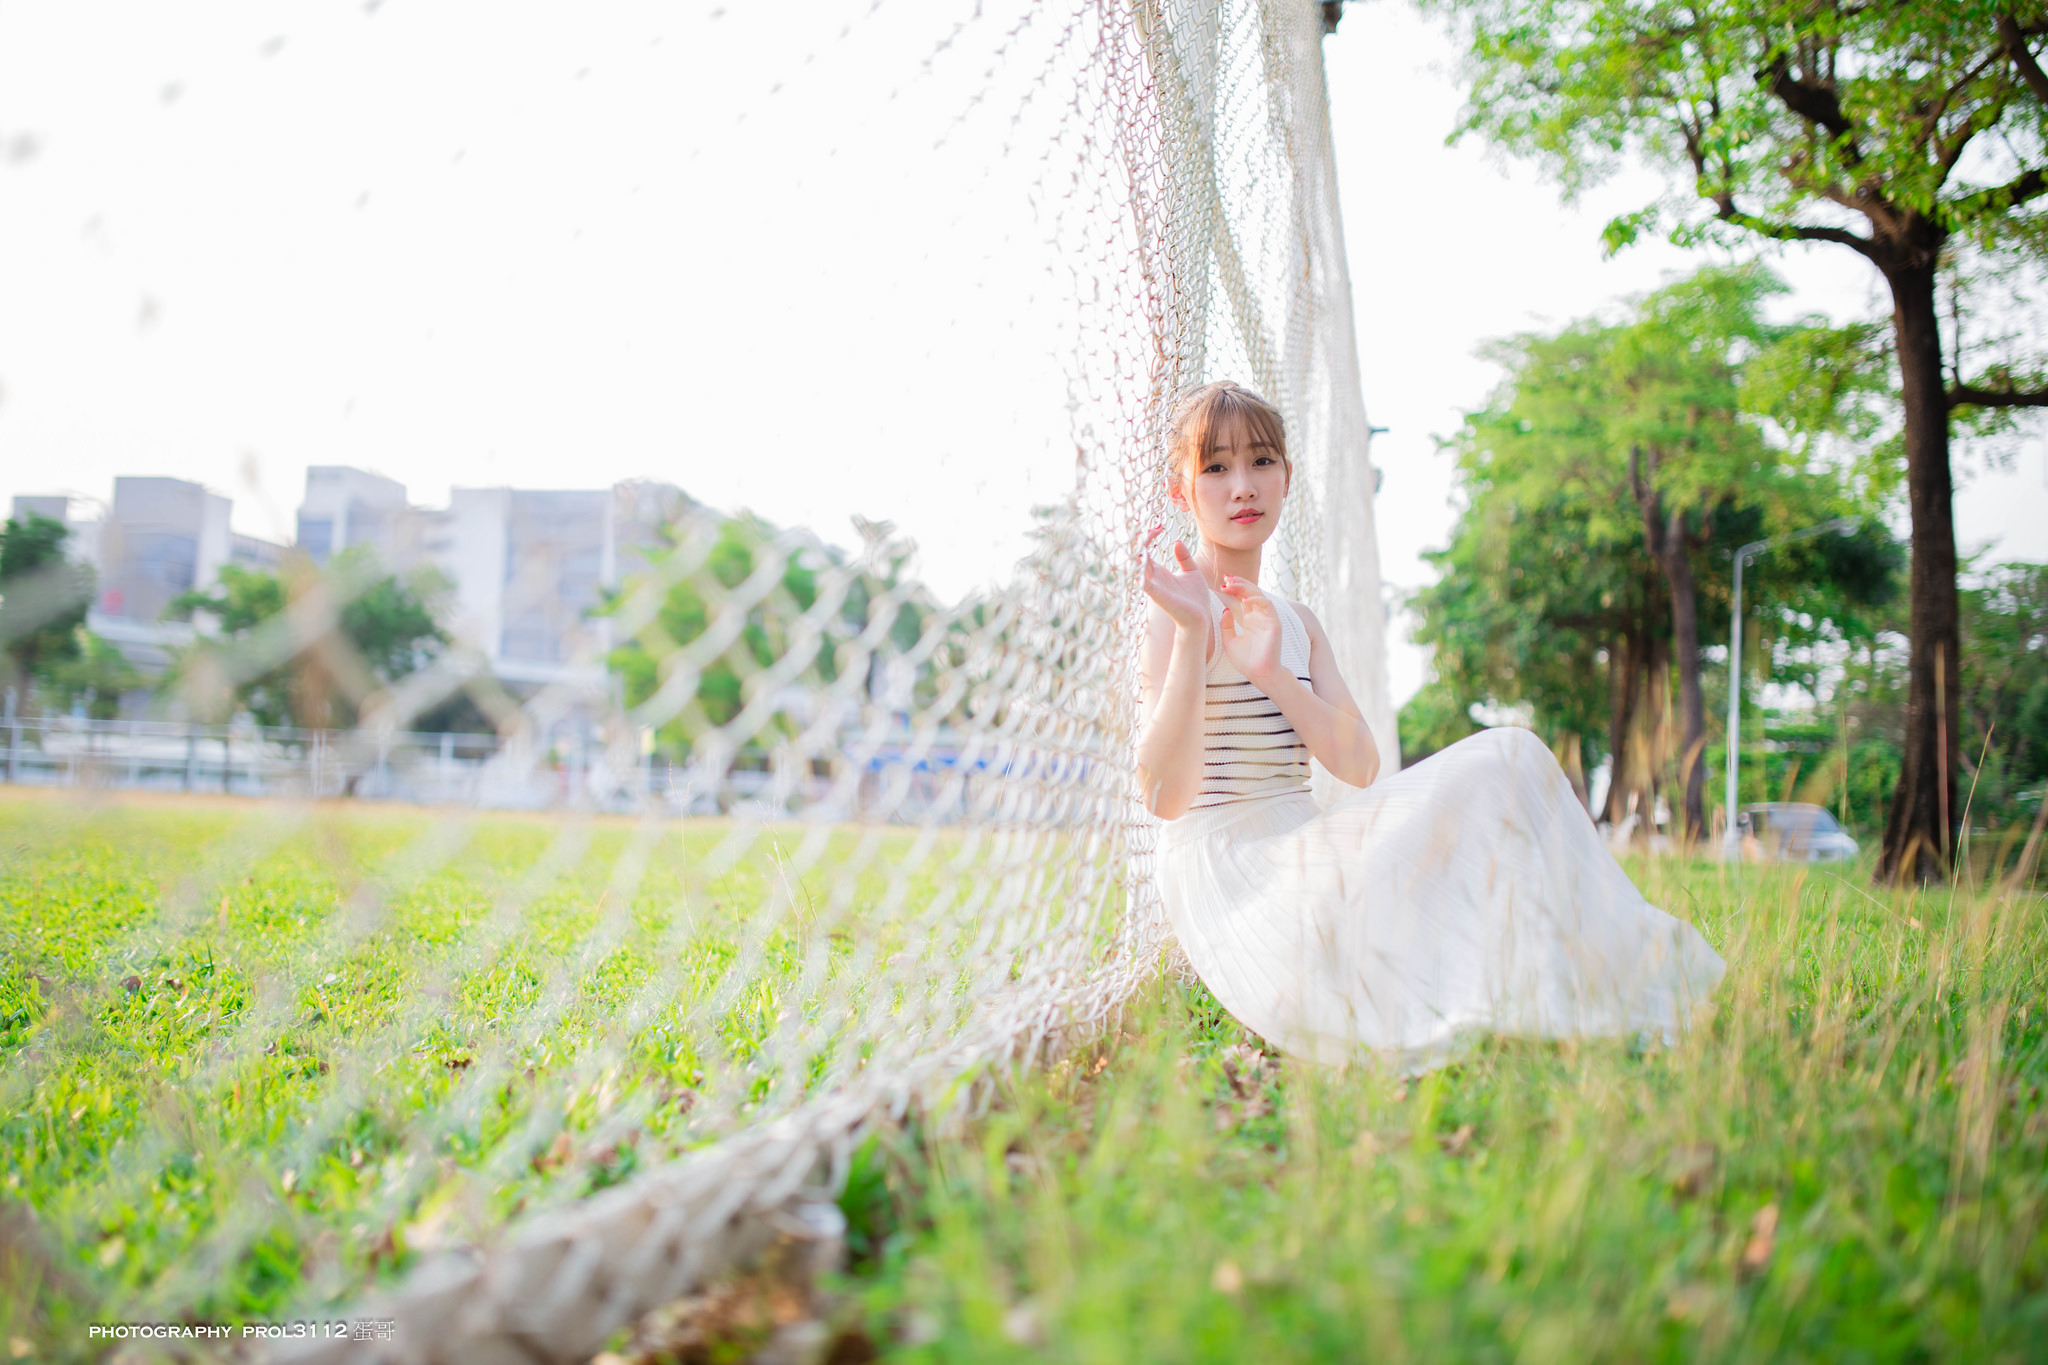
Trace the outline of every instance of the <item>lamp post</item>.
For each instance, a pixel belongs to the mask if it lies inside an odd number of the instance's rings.
[[[1740,857],[1740,840],[1737,821],[1739,758],[1739,732],[1742,686],[1740,658],[1743,620],[1742,600],[1743,574],[1746,562],[1775,547],[1813,538],[1832,531],[1847,536],[1860,525],[1860,517],[1840,517],[1821,524],[1743,545],[1734,554],[1729,663],[1730,670],[1725,799],[1724,855],[1732,861]]]

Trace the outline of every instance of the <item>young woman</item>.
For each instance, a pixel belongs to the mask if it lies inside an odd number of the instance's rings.
[[[1692,927],[1648,904],[1614,861],[1548,749],[1528,730],[1506,726],[1483,731],[1382,782],[1377,744],[1334,666],[1328,637],[1309,610],[1258,588],[1262,548],[1278,526],[1292,478],[1280,416],[1270,405],[1234,383],[1218,382],[1186,396],[1172,419],[1170,497],[1193,517],[1200,548],[1174,543],[1171,568],[1148,557],[1144,587],[1153,604],[1142,662],[1143,728],[1137,759],[1149,809],[1162,818],[1157,861],[1160,893],[1184,952],[1217,999],[1248,1027],[1293,1053],[1335,1062],[1368,1047],[1410,1067],[1438,1062],[1463,1038],[1483,1031],[1547,1037],[1649,1033],[1671,1038],[1721,979],[1725,964]],[[1322,807],[1309,792],[1309,757],[1357,789]]]

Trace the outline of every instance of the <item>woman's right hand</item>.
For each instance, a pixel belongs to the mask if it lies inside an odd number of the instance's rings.
[[[1171,545],[1176,567],[1169,568],[1155,560],[1149,549],[1165,528],[1155,526],[1147,538],[1144,559],[1144,590],[1149,599],[1159,606],[1176,625],[1185,629],[1206,631],[1209,625],[1210,593],[1207,583],[1183,542],[1177,540]]]

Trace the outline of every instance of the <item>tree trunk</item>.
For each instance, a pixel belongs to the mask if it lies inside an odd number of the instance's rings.
[[[1631,450],[1630,476],[1643,518],[1647,546],[1664,573],[1672,608],[1672,649],[1680,680],[1681,732],[1678,748],[1679,779],[1683,789],[1682,809],[1675,813],[1679,842],[1687,846],[1704,834],[1704,768],[1700,761],[1705,739],[1704,708],[1701,687],[1696,590],[1688,553],[1689,543],[1682,511],[1664,512],[1661,498],[1644,474],[1641,450]],[[1657,457],[1652,450],[1649,461],[1653,473]]]
[[[1662,561],[1672,596],[1674,662],[1678,668],[1682,726],[1678,756],[1683,795],[1681,843],[1689,844],[1704,836],[1704,766],[1701,760],[1705,741],[1704,708],[1701,683],[1696,591],[1682,518],[1675,513],[1669,518]]]
[[[1880,881],[1946,877],[1954,842],[1960,684],[1957,555],[1953,519],[1947,402],[1943,380],[1933,252],[1885,271],[1893,295],[1895,335],[1901,374],[1911,530],[1909,681],[1901,771],[1887,818],[1877,871]]]
[[[1611,704],[1609,746],[1610,781],[1603,810],[1598,819],[1618,829],[1627,812],[1626,796],[1630,783],[1634,751],[1631,740],[1636,691],[1636,675],[1644,652],[1642,642],[1632,633],[1623,631],[1610,646],[1608,666]]]
[[[1664,790],[1667,765],[1671,757],[1670,677],[1671,665],[1671,641],[1658,635],[1650,640],[1647,666],[1640,675],[1641,700],[1638,705],[1638,729],[1642,751],[1639,808],[1643,814],[1642,837],[1645,843],[1656,834],[1656,800]]]

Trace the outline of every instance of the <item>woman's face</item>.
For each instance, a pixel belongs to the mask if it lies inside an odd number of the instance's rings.
[[[1235,416],[1224,419],[1217,432],[1213,449],[1206,457],[1199,457],[1195,470],[1174,491],[1174,500],[1186,507],[1191,493],[1193,518],[1203,540],[1219,547],[1248,550],[1262,546],[1275,530],[1289,484],[1289,472],[1279,450],[1268,444],[1256,443],[1247,424]]]

